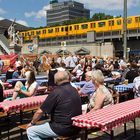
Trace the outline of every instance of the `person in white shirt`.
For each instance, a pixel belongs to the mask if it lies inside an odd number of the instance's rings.
[[[37,92],[38,87],[38,83],[36,82],[35,75],[34,71],[29,71],[31,72],[26,75],[27,77],[26,76],[27,82],[26,80],[25,87],[22,82],[18,81],[15,86],[14,89],[13,97],[11,98],[14,100],[18,98],[16,97],[21,98],[23,98],[33,96],[35,96]]]
[[[22,65],[21,61],[17,58],[15,63],[16,67],[17,68],[22,66]]]
[[[139,92],[140,84],[140,67],[138,70],[139,77],[138,75],[136,78],[135,77],[133,81],[134,85],[134,98],[140,97],[140,90]]]

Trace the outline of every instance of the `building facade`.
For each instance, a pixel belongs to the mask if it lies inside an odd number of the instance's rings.
[[[61,24],[62,23],[65,21],[71,20],[76,18],[77,17],[83,17],[88,19],[89,17],[90,19],[90,10],[85,8],[84,9],[84,4],[74,1],[70,1],[72,0],[68,1],[60,2],[57,1],[49,4],[51,5],[50,10],[47,10],[47,25],[49,25],[59,23]]]

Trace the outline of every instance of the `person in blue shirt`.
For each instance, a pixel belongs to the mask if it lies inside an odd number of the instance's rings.
[[[87,73],[86,71],[85,78],[86,82],[82,88],[78,91],[80,95],[81,94],[90,94],[94,93],[95,89],[95,87],[93,83],[92,82],[92,71],[88,71]]]
[[[12,76],[12,80],[13,79],[21,78],[21,73],[22,67],[18,67],[16,71],[15,70]]]

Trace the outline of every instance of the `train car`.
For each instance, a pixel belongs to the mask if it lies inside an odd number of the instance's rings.
[[[91,31],[95,31],[96,33],[101,32],[118,31],[123,30],[123,19],[121,16],[120,18],[116,18],[105,20],[95,21],[80,23],[68,25],[52,27],[46,27],[38,29],[33,29],[26,31],[24,31],[20,32],[20,34],[24,39],[24,41],[32,41],[34,37],[38,36],[41,39],[53,38],[57,37],[72,36],[78,35],[87,34],[87,32]],[[135,29],[140,27],[140,16],[131,16],[127,18],[127,29]]]

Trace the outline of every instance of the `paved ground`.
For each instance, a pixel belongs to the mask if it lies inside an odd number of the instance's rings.
[[[137,118],[136,121],[137,134],[136,137],[133,137],[134,131],[133,126],[133,122],[131,122],[127,123],[127,137],[125,137],[124,132],[124,126],[122,125],[114,129],[114,136],[115,134],[114,140],[140,140],[140,118]],[[10,120],[11,120],[10,125],[10,140],[21,140],[20,133],[20,131],[18,127],[17,128],[17,123],[19,123],[19,118],[18,116],[16,117],[11,117]],[[88,135],[88,139],[91,140],[108,140],[110,139],[109,135],[103,132],[99,132],[99,131],[96,133]],[[8,139],[8,135],[7,130],[9,128],[4,126],[0,128],[2,131],[1,140],[6,140]],[[29,113],[24,115],[24,122],[28,122],[30,119],[27,118],[31,118],[31,113],[30,115]],[[23,135],[23,140],[27,140],[26,132],[24,130]],[[8,121],[4,119],[3,122],[7,122]]]
[[[114,136],[115,134],[114,140],[140,140],[140,118],[137,118],[136,121],[137,134],[136,137],[132,137],[134,131],[133,126],[133,122],[131,122],[127,123],[127,137],[124,136],[124,126],[122,125],[114,129]],[[17,123],[18,125],[20,121],[19,116],[14,116],[10,118],[10,126],[9,124],[10,128],[9,127],[10,131],[10,140],[21,140],[20,131],[18,127],[17,128]],[[0,120],[0,129],[2,132],[2,136],[1,134],[0,140],[6,140],[8,139],[8,135],[7,131],[9,126],[4,124],[8,122],[8,120],[7,119],[4,119]],[[108,140],[110,139],[109,135],[105,134],[107,133],[100,132],[98,132],[95,134],[96,133],[88,135],[88,139],[91,140]],[[32,117],[32,114],[31,113],[27,113],[25,114],[24,115],[24,122],[29,122]],[[26,132],[24,130],[23,135],[22,139],[24,140],[27,140]],[[2,125],[1,127],[2,123],[4,123],[3,127]],[[41,75],[45,75],[43,74],[45,73],[41,74]]]

